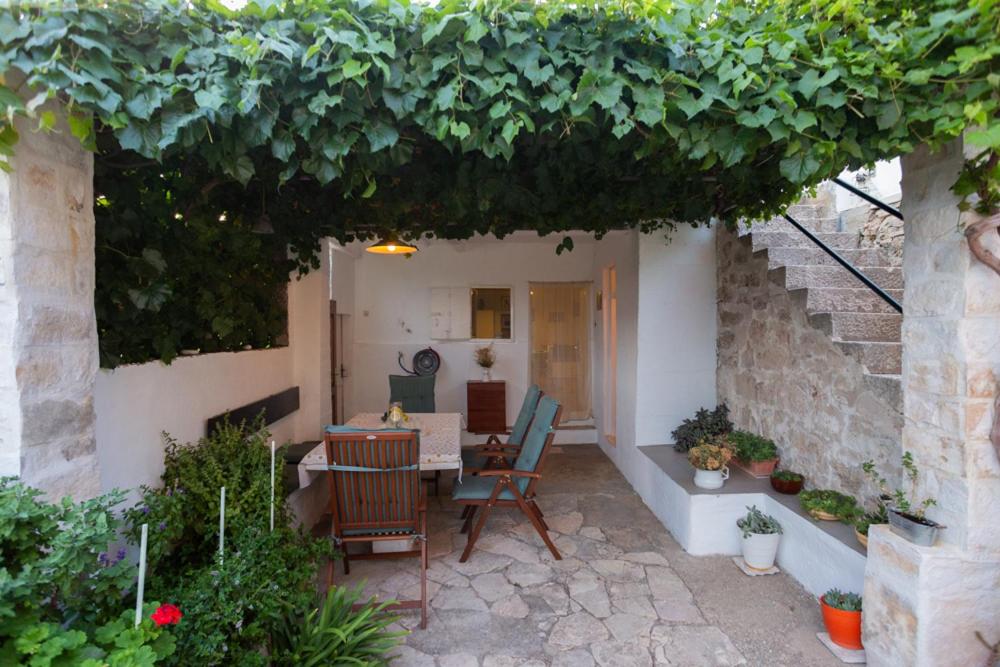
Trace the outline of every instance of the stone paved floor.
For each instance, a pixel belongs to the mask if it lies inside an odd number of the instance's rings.
[[[817,602],[787,575],[746,578],[727,557],[694,557],[686,555],[597,446],[558,446],[548,460],[538,499],[564,560],[554,560],[527,520],[516,510],[494,510],[468,563],[457,562],[466,538],[460,534],[460,510],[445,493],[431,500],[429,522],[431,559],[428,575],[430,606],[427,630],[419,630],[419,613],[403,613],[399,624],[412,631],[393,664],[408,667],[542,667],[559,667],[671,665],[678,667],[757,665],[764,667],[820,667],[840,665],[815,638],[822,625]],[[352,562],[351,575],[345,578],[339,565],[336,578],[339,584],[367,581],[367,591],[383,598],[415,598],[419,590],[418,568],[414,559]]]

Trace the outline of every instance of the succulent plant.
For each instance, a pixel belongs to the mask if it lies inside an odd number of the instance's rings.
[[[737,458],[743,461],[752,462],[769,461],[778,457],[777,447],[773,441],[762,436],[746,431],[736,430],[728,434],[727,439]]]
[[[724,402],[711,411],[705,408],[698,409],[693,419],[685,419],[679,427],[672,432],[671,436],[674,440],[674,446],[677,451],[686,452],[696,445],[704,438],[727,434],[734,428],[728,417],[729,411]]]
[[[862,596],[854,593],[845,593],[835,588],[826,592],[823,598],[824,602],[829,606],[838,609],[846,611],[858,612],[862,611]]]
[[[753,534],[758,534],[762,535],[771,534],[782,534],[782,528],[779,522],[773,517],[762,512],[754,506],[747,506],[748,511],[747,515],[737,520],[737,525],[740,529],[744,538],[746,538]]]

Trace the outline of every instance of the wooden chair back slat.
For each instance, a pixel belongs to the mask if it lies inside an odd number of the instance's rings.
[[[364,470],[331,469],[327,471],[331,492],[331,508],[335,532],[342,536],[344,531],[373,532],[390,529],[418,529],[419,459],[418,433],[411,431],[327,433],[325,439],[328,466],[359,468]]]

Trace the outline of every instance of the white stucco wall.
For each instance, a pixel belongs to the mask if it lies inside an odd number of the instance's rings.
[[[716,402],[716,277],[715,232],[713,228],[680,226],[666,243],[661,235],[642,235],[639,240],[637,353],[636,442],[638,446],[669,443],[671,431],[700,407],[714,407]]]
[[[404,363],[409,367],[414,353],[429,345],[441,355],[442,363],[436,382],[436,406],[439,411],[466,412],[466,381],[482,377],[473,359],[474,349],[487,343],[475,340],[449,341],[430,339],[430,291],[432,287],[512,287],[513,340],[494,342],[497,360],[492,377],[507,382],[507,421],[512,424],[530,380],[530,357],[529,282],[593,281],[595,249],[600,244],[585,236],[577,237],[574,250],[557,256],[554,250],[561,237],[519,233],[502,240],[477,238],[466,242],[427,240],[418,243],[420,250],[408,259],[355,252],[353,281],[355,285],[353,312],[350,316],[354,342],[346,414],[384,411],[389,397],[388,375],[401,373],[397,363],[397,352],[404,352]]]
[[[163,430],[183,443],[203,437],[207,418],[295,386],[300,386],[300,409],[270,427],[277,442],[319,439],[322,425],[330,421],[328,279],[328,262],[325,258],[321,269],[289,284],[289,347],[266,350],[210,354],[178,358],[170,366],[157,362],[126,366],[98,372],[95,397],[97,451],[103,491],[113,488],[131,489],[143,484],[157,485],[163,468]]]

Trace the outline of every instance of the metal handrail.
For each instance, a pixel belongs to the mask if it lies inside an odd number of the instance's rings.
[[[901,212],[867,193],[837,177],[833,179],[833,182],[849,191],[853,194],[863,199],[899,219],[903,221],[903,216]]]
[[[899,313],[903,312],[901,304],[846,260],[793,218],[786,213],[782,216],[828,255],[881,298],[895,310]]]

